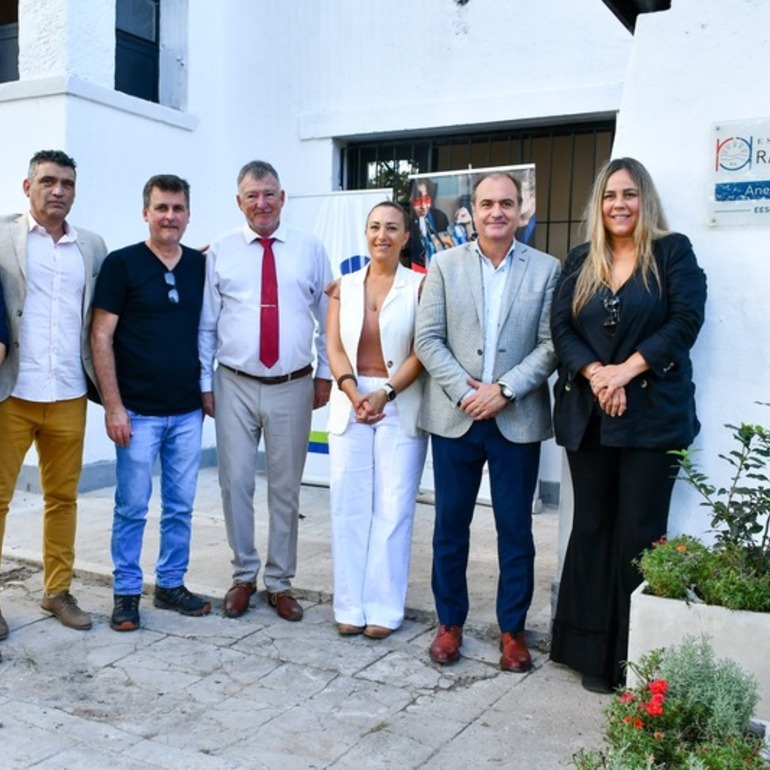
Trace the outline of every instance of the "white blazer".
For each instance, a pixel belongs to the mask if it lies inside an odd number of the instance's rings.
[[[413,350],[420,286],[425,276],[399,265],[391,288],[380,310],[379,325],[382,355],[390,377],[394,374]],[[364,319],[364,283],[368,270],[368,266],[345,276],[340,279],[340,330],[342,343],[353,370],[357,374],[357,352]],[[423,389],[423,376],[399,393],[397,399],[398,410],[402,429],[407,435],[415,436],[420,434],[417,424]],[[352,405],[348,397],[334,383],[330,398],[330,414],[327,429],[329,433],[340,434],[344,432],[351,418]]]

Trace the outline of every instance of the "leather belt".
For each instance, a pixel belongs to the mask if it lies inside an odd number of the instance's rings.
[[[264,385],[271,385],[282,384],[305,377],[312,373],[312,365],[309,364],[302,368],[288,374],[278,376],[266,377],[253,375],[243,371],[238,370],[221,363],[219,365],[231,372],[235,374],[258,382]]]

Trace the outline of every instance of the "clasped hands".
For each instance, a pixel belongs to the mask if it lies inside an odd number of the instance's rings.
[[[588,380],[594,396],[602,410],[611,417],[623,416],[627,408],[627,403],[625,387],[631,378],[626,372],[622,365],[605,365],[594,363],[588,367],[585,375]]]
[[[356,393],[352,401],[356,416],[356,422],[366,424],[375,424],[385,417],[384,410],[387,400],[387,393],[385,389],[381,388],[364,394]]]
[[[475,420],[483,420],[495,418],[509,403],[508,399],[503,396],[500,387],[497,383],[484,383],[469,376],[468,383],[474,390],[461,401],[461,408]]]

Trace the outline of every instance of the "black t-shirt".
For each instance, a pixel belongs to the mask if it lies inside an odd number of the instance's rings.
[[[143,415],[170,415],[187,413],[201,407],[199,379],[198,330],[202,301],[206,258],[199,252],[183,246],[181,259],[171,272],[143,242],[110,253],[104,261],[95,287],[94,306],[119,316],[113,342],[118,384],[123,403],[129,409]],[[173,273],[173,280],[165,277],[168,272]]]

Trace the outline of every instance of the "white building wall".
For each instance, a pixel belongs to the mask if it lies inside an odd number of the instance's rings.
[[[63,148],[78,161],[78,192],[72,222],[99,231],[112,249],[143,238],[146,232],[141,216],[141,188],[150,174],[176,172],[192,184],[192,218],[185,242],[197,247],[242,221],[235,205],[235,175],[244,161],[261,156],[278,168],[289,197],[336,190],[339,180],[338,141],[350,138],[420,131],[427,134],[476,126],[482,128],[536,121],[612,115],[619,105],[631,37],[599,0],[577,4],[558,0],[519,3],[473,0],[463,7],[452,0],[304,0],[295,3],[272,0],[162,0],[178,16],[188,4],[187,49],[179,71],[187,76],[187,109],[182,112],[114,92],[114,0],[20,0],[20,82],[0,84],[0,169],[0,211],[23,211],[27,204],[20,188],[30,156],[40,148]],[[86,464],[112,461],[114,452],[103,431],[101,410],[91,406],[85,453]],[[559,479],[558,460],[546,461],[547,478]],[[206,444],[213,445],[212,422],[207,421]],[[174,44],[185,50],[175,29]]]
[[[19,73],[22,80],[59,76],[76,76],[84,80],[110,88],[114,82],[115,3],[110,0],[19,0]]]
[[[715,154],[714,123],[770,117],[770,103],[766,98],[766,74],[770,68],[770,4],[762,0],[673,0],[671,11],[639,16],[618,122],[614,156],[631,155],[645,162],[657,184],[672,228],[688,235],[708,279],[706,322],[694,351],[697,408],[703,428],[695,443],[706,471],[722,483],[727,480],[725,463],[716,456],[733,448],[724,424],[755,423],[770,425],[770,410],[754,402],[770,400],[770,353],[768,311],[768,243],[770,231],[767,225],[716,227],[709,225],[708,204]],[[708,529],[709,522],[694,493],[682,484],[677,484],[671,511],[671,529],[698,532]]]

